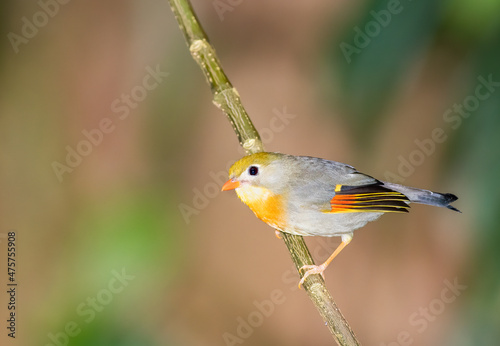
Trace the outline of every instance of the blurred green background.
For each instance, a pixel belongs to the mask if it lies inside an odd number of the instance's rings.
[[[1,345],[332,345],[332,339],[308,298],[296,286],[298,280],[285,245],[231,193],[219,193],[228,165],[243,155],[227,119],[212,104],[209,88],[190,54],[166,1],[41,1],[1,3],[0,85],[0,266],[6,268],[6,232],[17,231],[17,336],[13,341],[1,327]],[[356,232],[353,242],[326,271],[327,285],[363,345],[497,345],[500,340],[500,189],[497,181],[500,174],[500,0],[267,2],[218,0],[192,2],[227,72],[269,150],[320,157],[348,163],[369,175],[435,191],[456,193],[460,198],[454,205],[464,213],[416,205],[409,215],[388,215]],[[340,239],[306,239],[317,261],[324,260]],[[0,269],[0,320],[7,320],[6,269]],[[449,290],[450,283],[458,283],[461,289]]]

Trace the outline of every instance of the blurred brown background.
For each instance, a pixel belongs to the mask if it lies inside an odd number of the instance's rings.
[[[333,340],[306,294],[296,288],[298,278],[283,242],[231,193],[219,193],[228,165],[243,155],[230,124],[212,104],[209,88],[190,54],[166,1],[59,1],[2,2],[0,61],[0,317],[4,326],[8,317],[6,233],[17,232],[17,339],[8,338],[6,328],[0,328],[1,345],[333,345]],[[356,232],[353,242],[326,271],[327,285],[363,345],[496,345],[500,339],[499,221],[500,130],[500,38],[499,1],[354,1],[272,2],[216,0],[192,3],[230,78],[270,151],[316,156],[348,163],[368,174],[442,192],[453,192],[461,198],[454,204],[464,214],[414,204],[409,215],[388,215]],[[306,239],[318,263],[341,242],[339,238]]]

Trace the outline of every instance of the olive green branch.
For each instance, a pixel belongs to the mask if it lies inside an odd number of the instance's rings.
[[[191,5],[188,0],[168,0],[182,31],[192,56],[202,70],[212,91],[214,104],[227,116],[242,146],[248,154],[265,151],[259,135],[242,104],[238,93],[232,85],[223,70],[215,51],[197,18]],[[305,281],[303,287],[322,317],[330,331],[339,345],[346,346],[359,345],[354,333],[338,308],[329,292],[321,275],[310,275]],[[302,275],[300,268],[305,265],[310,265],[314,264],[312,257],[305,243],[303,237],[281,232],[282,237],[291,255],[293,261],[301,277]]]

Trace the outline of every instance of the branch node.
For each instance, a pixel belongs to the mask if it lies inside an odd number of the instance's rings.
[[[248,151],[252,151],[252,149],[256,144],[256,140],[252,138],[245,141],[242,145],[244,149]]]
[[[189,48],[191,54],[196,54],[205,47],[206,47],[206,42],[205,44],[204,40],[198,39],[192,42]]]

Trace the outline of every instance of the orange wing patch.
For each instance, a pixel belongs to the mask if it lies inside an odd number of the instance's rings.
[[[409,206],[406,202],[410,200],[403,194],[399,192],[391,190],[382,186],[379,182],[371,185],[358,186],[336,185],[335,192],[335,196],[330,200],[331,208],[330,213],[366,212],[408,212]]]

